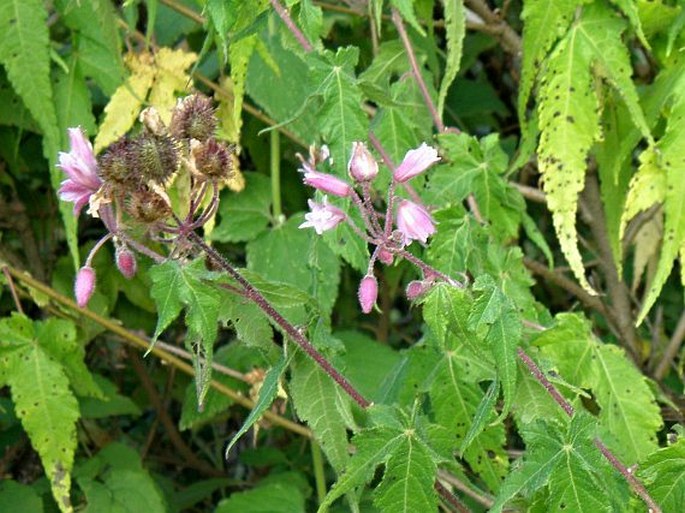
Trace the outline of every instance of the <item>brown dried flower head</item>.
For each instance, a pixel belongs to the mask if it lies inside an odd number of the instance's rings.
[[[170,125],[170,133],[176,138],[180,140],[185,139],[195,139],[200,141],[204,141],[214,136],[217,126],[217,120],[211,99],[204,95],[196,93],[179,100],[172,115],[172,119]]]
[[[231,156],[232,150],[226,144],[212,138],[203,143],[195,141],[191,142],[191,155],[196,171],[210,180],[221,180],[230,178],[233,173],[233,164]]]

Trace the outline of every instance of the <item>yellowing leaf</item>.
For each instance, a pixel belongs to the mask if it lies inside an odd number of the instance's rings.
[[[117,140],[127,132],[133,125],[140,111],[154,80],[155,75],[152,56],[148,53],[135,54],[130,52],[124,57],[125,65],[131,70],[131,74],[123,84],[118,87],[105,108],[105,116],[94,142],[94,149],[97,154],[104,148]]]
[[[656,154],[654,150],[648,149],[641,154],[640,158],[641,164],[637,172],[631,180],[624,210],[621,220],[620,231],[620,238],[622,239],[628,222],[639,213],[647,209],[656,204],[663,202],[666,194],[666,176],[664,171],[657,162],[656,158]]]
[[[117,88],[105,109],[105,116],[95,140],[94,147],[96,154],[118,139],[131,129],[144,105],[148,104],[155,107],[166,124],[170,121],[171,111],[176,102],[175,91],[183,91],[187,88],[190,78],[186,71],[197,59],[197,54],[162,47],[155,55],[145,51],[139,54],[129,53],[124,58],[125,63],[131,74],[125,82]]]
[[[636,290],[649,263],[655,263],[658,252],[659,244],[661,240],[663,232],[663,225],[662,214],[660,213],[650,219],[642,225],[634,237],[635,252],[633,260],[633,281],[631,287],[633,294]],[[681,249],[681,259],[682,257],[682,247]]]
[[[197,60],[197,54],[179,49],[175,50],[163,47],[154,55],[155,77],[149,96],[149,104],[157,109],[163,122],[168,125],[171,119],[171,111],[176,103],[175,91],[186,91],[190,82],[190,76],[186,71]]]

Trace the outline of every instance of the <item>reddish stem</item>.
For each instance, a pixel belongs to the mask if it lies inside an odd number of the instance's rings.
[[[314,48],[304,35],[295,24],[286,9],[280,4],[278,0],[269,0],[274,9],[304,50],[306,52],[311,52]]]

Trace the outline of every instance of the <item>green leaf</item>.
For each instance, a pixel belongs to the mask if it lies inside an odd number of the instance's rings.
[[[64,368],[47,348],[64,338],[59,331],[67,322],[52,320],[34,323],[23,315],[15,314],[10,318],[0,319],[0,375],[10,387],[17,415],[21,422],[40,458],[51,485],[53,495],[61,511],[65,513],[73,511],[70,500],[71,474],[77,442],[76,437],[76,422],[79,417],[78,404],[69,386],[69,380]]]
[[[158,337],[180,313],[183,308],[187,308],[186,317],[186,323],[189,329],[202,337],[203,343],[212,345],[217,335],[218,306],[222,295],[205,281],[212,278],[211,273],[206,270],[203,259],[198,259],[188,264],[184,264],[175,260],[169,260],[150,269],[150,274],[153,282],[151,294],[157,304],[158,312],[158,320],[153,339]]]
[[[83,510],[87,513],[109,512],[114,513],[165,513],[168,509],[163,496],[158,489],[154,481],[147,471],[142,467],[139,455],[132,449],[120,443],[111,443],[75,471],[75,476],[87,499],[87,507]]]
[[[473,286],[474,290],[482,292],[477,297],[468,321],[472,330],[487,329],[486,341],[493,356],[502,388],[504,402],[500,419],[504,418],[509,411],[514,397],[517,376],[516,365],[517,367],[516,351],[521,339],[521,321],[513,304],[494,283],[490,276],[484,275],[477,279]]]
[[[60,67],[53,75],[54,93],[57,110],[57,116],[60,133],[66,134],[69,127],[81,126],[87,133],[93,134],[96,129],[96,122],[92,112],[91,97],[76,57],[71,57],[69,63],[69,73],[65,74]]]
[[[302,354],[298,354],[294,359],[291,369],[290,391],[298,416],[307,422],[328,459],[332,467],[339,473],[345,468],[349,460],[346,427],[351,417],[349,397],[343,393],[337,384],[311,360]]]
[[[260,419],[262,415],[271,405],[276,397],[279,390],[282,376],[293,356],[287,357],[284,351],[279,361],[266,373],[263,383],[259,390],[259,395],[255,405],[241,427],[228,444],[225,451],[225,456],[227,460],[233,446],[252,426],[256,422]]]
[[[493,231],[501,235],[504,241],[517,237],[525,205],[521,195],[506,182],[501,175],[507,168],[508,157],[499,145],[498,135],[488,136],[479,141],[474,137],[462,134],[447,134],[440,136],[440,142],[446,153],[447,165],[440,165],[430,171],[426,201],[440,207],[452,206],[462,202],[469,194],[473,194],[478,203],[479,209],[484,218],[491,224]]]
[[[591,416],[577,414],[563,431],[560,426],[540,420],[521,430],[528,448],[522,464],[507,477],[494,504],[489,511],[499,513],[509,500],[518,494],[529,497],[542,488],[546,488],[549,494],[544,504],[547,511],[558,511],[581,512],[585,511],[602,512],[613,511],[611,498],[607,489],[606,476],[609,471],[608,466],[592,443],[594,435],[594,422]]]
[[[93,378],[98,387],[102,392],[102,398],[79,397],[79,407],[82,417],[88,419],[95,419],[121,415],[140,416],[143,412],[134,401],[128,397],[119,394],[116,385],[103,376],[95,374]]]
[[[268,320],[260,308],[254,303],[243,297],[227,292],[223,296],[219,309],[219,313],[220,319],[224,322],[230,321],[236,332],[237,338],[249,347],[253,347],[260,348],[264,353],[268,353],[272,346],[273,332]]]
[[[211,234],[212,239],[221,242],[238,242],[251,240],[258,236],[267,226],[272,219],[270,208],[271,204],[271,190],[269,178],[255,173],[244,173],[246,181],[245,189],[238,193],[228,191],[223,193],[219,208],[220,221]]]
[[[7,511],[13,511],[27,513],[43,513],[44,510],[43,501],[34,488],[30,486],[8,479],[3,479],[0,483],[0,502]]]
[[[336,174],[342,177],[347,175],[347,164],[351,155],[352,141],[366,141],[369,123],[364,111],[360,108],[362,97],[354,72],[359,56],[359,50],[353,46],[345,48],[338,48],[335,54],[327,49],[322,55],[308,54],[307,58],[310,69],[310,76],[319,86],[314,95],[321,97],[322,103],[317,113],[318,127],[325,141],[330,147]]]
[[[637,476],[646,487],[650,495],[662,508],[665,513],[676,513],[685,503],[685,440],[680,438],[677,442],[668,447],[660,449],[647,457],[640,465]]]
[[[390,4],[396,8],[402,15],[402,16],[420,35],[425,36],[425,33],[418,20],[415,13],[414,8],[414,2],[411,0],[390,0]]]
[[[445,72],[440,87],[437,106],[438,113],[442,114],[444,107],[448,89],[459,71],[465,33],[465,9],[462,0],[442,0],[445,20],[445,26],[447,42],[447,50]]]
[[[316,300],[321,310],[326,316],[330,316],[336,299],[339,279],[339,263],[337,258],[322,240],[311,230],[305,230],[297,228],[302,222],[302,217],[299,215],[291,218],[280,226],[261,235],[247,244],[247,266],[250,271],[255,271],[267,280],[280,281],[312,295]]]
[[[535,339],[535,344],[540,347],[543,355],[552,360],[560,375],[574,386],[592,390],[594,398],[601,409],[598,416],[602,432],[610,435],[612,440],[621,441],[616,443],[607,443],[623,462],[628,465],[634,464],[656,449],[656,434],[662,424],[661,415],[653,394],[644,377],[626,357],[623,351],[617,346],[597,343],[587,322],[576,314],[558,314],[556,325]]]
[[[305,513],[305,499],[301,491],[287,483],[274,482],[259,486],[247,491],[233,493],[230,498],[222,500],[213,513],[231,513],[235,512],[248,513]]]

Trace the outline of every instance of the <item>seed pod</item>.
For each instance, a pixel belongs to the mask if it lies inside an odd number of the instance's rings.
[[[179,140],[186,139],[195,139],[200,141],[204,141],[215,135],[217,124],[217,120],[211,99],[201,94],[196,93],[179,100],[173,112],[170,127],[170,131],[173,136]]]
[[[196,141],[191,141],[191,154],[197,171],[211,180],[229,179],[233,173],[233,163],[231,157],[231,150],[224,143],[212,138],[203,143]]]
[[[170,215],[171,210],[166,200],[160,195],[146,187],[142,187],[132,192],[126,205],[126,210],[134,219],[147,224],[166,218]]]
[[[127,190],[138,188],[142,182],[142,177],[135,167],[134,158],[135,145],[132,140],[124,136],[107,148],[107,150],[98,157],[98,172],[100,176],[105,182],[122,187]]]
[[[134,139],[133,159],[133,163],[140,172],[144,183],[151,181],[161,185],[166,184],[176,171],[179,163],[178,152],[177,146],[171,138],[165,135],[155,135],[148,132],[144,132]]]

